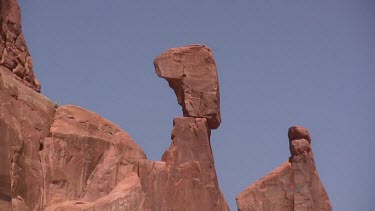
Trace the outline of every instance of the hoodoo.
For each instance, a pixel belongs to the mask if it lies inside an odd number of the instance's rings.
[[[238,210],[243,211],[266,211],[270,210],[281,211],[314,211],[318,210],[325,211],[331,211],[332,209],[328,196],[321,181],[315,165],[314,158],[311,146],[311,138],[307,129],[299,126],[290,127],[288,133],[291,156],[288,161],[258,181],[248,187],[241,193],[237,197],[237,202]]]

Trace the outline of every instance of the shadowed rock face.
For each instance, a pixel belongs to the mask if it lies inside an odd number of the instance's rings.
[[[41,87],[33,72],[33,67],[31,57],[24,39],[21,27],[21,15],[19,6],[17,0],[0,0],[0,5],[0,68],[7,70],[13,73],[17,79],[21,81],[27,86],[38,92],[40,92]]]
[[[201,45],[191,45],[177,48],[172,48],[159,55],[154,61],[155,69],[158,76],[164,78],[168,81],[170,86],[174,91],[177,97],[178,102],[182,107],[184,117],[198,117],[207,118],[210,129],[214,129],[218,128],[221,122],[219,85],[216,67],[212,52],[208,47]]]
[[[328,196],[320,180],[315,164],[311,146],[311,138],[307,129],[299,126],[290,127],[288,132],[291,156],[288,161],[258,181],[248,187],[241,193],[237,197],[237,202],[238,210],[245,211],[296,211],[313,211],[318,210],[331,211],[332,209]]]

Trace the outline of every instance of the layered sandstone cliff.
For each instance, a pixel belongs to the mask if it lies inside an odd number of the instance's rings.
[[[313,154],[311,146],[311,138],[308,130],[302,127],[295,126],[290,128],[288,132],[290,149],[291,156],[289,160],[276,169],[248,187],[241,193],[237,197],[237,202],[238,210],[243,211],[327,211],[331,211],[332,209],[328,196],[323,186],[316,168]]]

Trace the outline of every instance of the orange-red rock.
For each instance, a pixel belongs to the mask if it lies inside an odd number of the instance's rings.
[[[39,154],[43,147],[44,140],[49,134],[49,130],[53,120],[55,109],[53,103],[45,97],[29,88],[14,78],[12,73],[7,70],[0,69],[0,146],[1,151],[0,156],[0,175],[2,187],[0,194],[5,197],[0,197],[0,204],[13,204],[13,210],[41,210],[43,205],[43,180],[42,167]]]
[[[109,194],[117,184],[120,181],[126,178],[129,173],[136,172],[137,164],[137,160],[146,158],[145,154],[139,146],[133,142],[129,135],[121,130],[115,125],[96,114],[76,106],[62,106],[56,110],[54,120],[50,130],[51,137],[46,138],[44,148],[41,152],[41,159],[44,177],[44,201],[46,206],[56,203],[71,200],[94,201]]]
[[[21,15],[19,6],[17,0],[1,0],[0,3],[0,48],[0,68],[13,72],[15,77],[29,87],[38,92],[40,92],[41,87],[33,72],[33,67],[31,57],[24,39],[21,27]]]
[[[332,209],[329,199],[318,174],[315,164],[311,146],[311,138],[307,129],[302,127],[295,126],[288,129],[288,133],[290,146],[291,156],[288,161],[258,181],[248,187],[241,193],[237,197],[237,202],[238,210],[243,211],[289,211],[314,211],[318,210],[327,211],[331,211]]]
[[[168,81],[170,86],[174,91],[177,97],[178,102],[182,107],[184,117],[202,117],[207,118],[209,127],[212,129],[218,128],[221,122],[219,84],[216,66],[213,55],[210,49],[203,45],[191,45],[177,48],[172,48],[159,55],[154,61],[155,69],[158,76],[164,78]]]
[[[146,162],[140,164],[139,174],[142,182],[142,185],[146,193],[146,210],[196,210],[219,211],[229,210],[228,206],[224,197],[220,190],[216,174],[210,141],[210,130],[207,124],[207,120],[204,118],[180,117],[182,118],[175,118],[172,134],[172,144],[162,157],[162,162]]]
[[[211,129],[218,128],[221,122],[220,112],[219,85],[215,63],[210,49],[202,45],[192,45],[168,50],[155,59],[156,73],[166,79],[175,92],[185,117],[178,117],[174,119],[172,134],[172,143],[163,155],[161,161],[149,161],[140,147],[133,141],[129,135],[114,124],[92,112],[76,106],[70,105],[58,107],[40,93],[40,85],[33,73],[31,59],[22,34],[19,7],[16,0],[1,0],[0,5],[0,48],[1,52],[0,73],[0,210],[27,211],[58,211],[103,210],[119,211],[126,210],[182,210],[229,211],[227,203],[219,187],[210,140]],[[286,163],[248,188],[238,196],[237,201],[240,210],[331,210],[329,200],[316,170],[310,144],[312,140],[307,130],[300,127],[292,127],[289,131],[291,157]]]

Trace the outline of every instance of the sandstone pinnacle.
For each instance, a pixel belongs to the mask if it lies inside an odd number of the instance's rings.
[[[237,202],[238,210],[243,211],[266,211],[270,210],[279,211],[313,211],[317,210],[326,211],[331,211],[332,209],[327,193],[324,188],[316,168],[311,146],[311,139],[307,129],[299,126],[289,127],[288,132],[291,156],[289,160],[247,188],[237,196]]]

